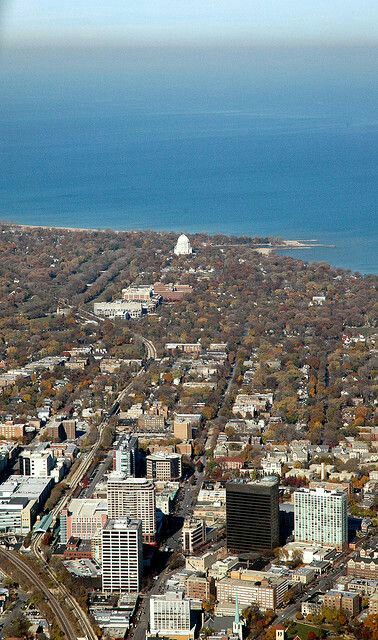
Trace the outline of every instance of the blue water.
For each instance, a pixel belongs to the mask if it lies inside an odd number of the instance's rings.
[[[139,50],[96,52],[1,52],[0,57],[1,110],[0,115],[0,219],[29,224],[87,227],[219,232],[317,240],[336,247],[290,252],[306,260],[319,260],[366,273],[377,273],[376,247],[377,237],[376,217],[378,160],[377,76],[378,58],[376,50],[354,49],[346,50],[174,50]]]

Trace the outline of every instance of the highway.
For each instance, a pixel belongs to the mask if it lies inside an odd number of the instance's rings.
[[[0,547],[0,558],[8,560],[10,564],[16,568],[20,575],[30,583],[31,582],[36,586],[45,597],[56,619],[59,626],[68,640],[77,640],[78,637],[74,627],[67,616],[56,597],[27,563],[14,554]],[[93,634],[91,637],[93,640],[98,637]]]

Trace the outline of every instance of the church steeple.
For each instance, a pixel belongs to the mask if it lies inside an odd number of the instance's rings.
[[[237,626],[240,622],[239,605],[238,600],[238,594],[236,594],[235,609],[235,624],[237,624]]]
[[[233,633],[237,635],[238,635],[239,639],[243,640],[243,622],[241,622],[239,608],[238,596],[236,593],[235,604],[235,615],[233,625]]]

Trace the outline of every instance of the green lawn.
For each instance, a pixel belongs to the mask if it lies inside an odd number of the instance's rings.
[[[312,631],[316,633],[319,633],[320,629],[319,627],[313,625],[297,622],[299,623],[295,623],[295,627],[294,625],[293,630],[294,631],[290,630],[289,638],[294,638],[297,634],[301,639],[302,640],[307,640],[309,631]]]

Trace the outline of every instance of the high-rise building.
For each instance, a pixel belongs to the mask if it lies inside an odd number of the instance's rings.
[[[239,554],[246,554],[257,551],[271,550],[279,545],[279,507],[278,484],[277,477],[266,477],[256,481],[234,481],[226,484],[226,516],[227,546],[229,550]]]
[[[142,565],[142,537],[141,524],[140,520],[134,520],[127,518],[109,520],[102,531],[102,590],[105,592],[117,593],[128,592],[139,592],[141,587]]]
[[[166,481],[179,480],[182,472],[182,463],[180,454],[167,452],[157,452],[146,457],[147,473],[146,472],[147,478],[159,481]]]
[[[323,488],[310,489],[304,488],[294,492],[294,532],[296,541],[310,542],[314,542],[339,549],[343,549],[347,542],[348,529],[347,514],[347,495],[342,491],[336,490],[328,491]]]
[[[158,635],[168,637],[172,636],[186,638],[193,637],[191,626],[191,614],[190,599],[183,596],[182,592],[168,592],[163,595],[152,595],[150,598],[150,635],[154,636]]]
[[[112,472],[109,476],[108,481],[108,512],[109,518],[122,518],[127,516],[142,521],[142,527],[143,541],[148,544],[154,543],[156,535],[156,512],[155,489],[154,484],[149,480],[145,478],[126,478],[124,474],[120,474],[116,472]]]
[[[113,469],[118,472],[125,474],[126,477],[136,476],[137,466],[138,438],[129,434],[124,434],[118,438],[114,444],[113,453]]]

